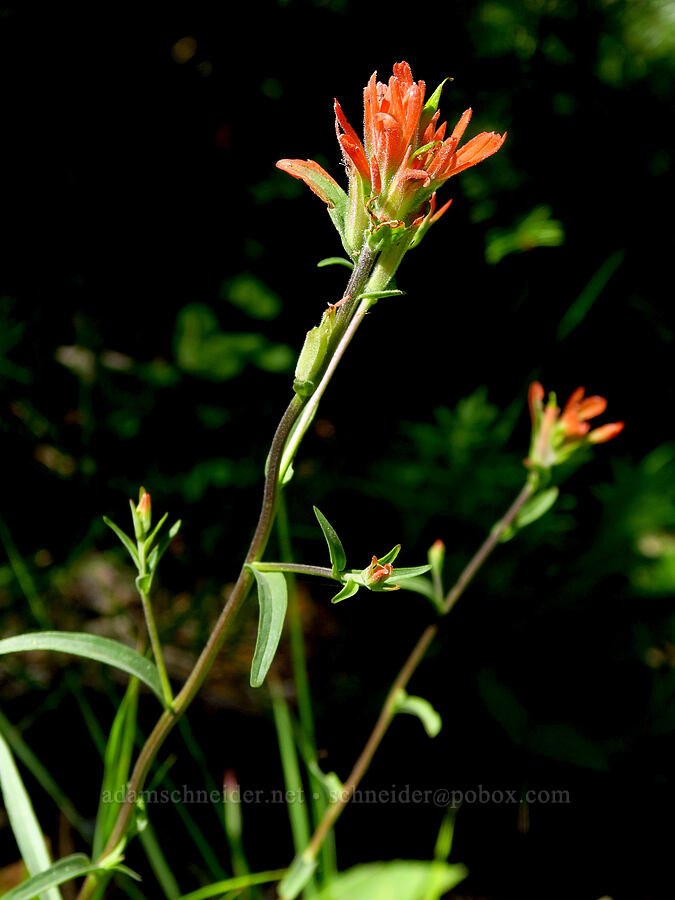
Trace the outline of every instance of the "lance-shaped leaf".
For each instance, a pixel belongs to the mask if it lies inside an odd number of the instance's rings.
[[[133,541],[111,520],[107,517],[103,515],[103,520],[107,526],[113,530],[127,550],[131,557],[136,567],[140,569],[140,563],[137,549]]]
[[[111,870],[123,872],[136,880],[140,880],[140,876],[125,866],[117,865],[108,865],[104,859],[103,865],[92,862],[85,854],[76,853],[58,861],[41,873],[32,877],[3,895],[3,900],[32,900],[38,895],[45,896],[44,892],[55,888],[59,885],[94,872],[105,872]]]
[[[392,575],[389,580],[390,583],[394,583],[405,582],[406,579],[423,575],[430,571],[431,566],[427,564],[426,565],[413,567],[395,567]]]
[[[37,819],[29,796],[25,788],[9,747],[4,738],[0,734],[0,785],[9,822],[23,860],[30,875],[39,875],[51,866],[51,860],[43,834]],[[27,896],[31,899],[39,894],[41,900],[61,900],[61,895],[57,888],[48,886],[39,892],[35,891]]]
[[[379,299],[405,295],[405,292],[397,289],[384,290],[365,292],[359,295],[359,300],[377,300]]]
[[[178,519],[174,524],[166,535],[162,539],[152,550],[148,556],[147,563],[153,575],[160,560],[168,548],[172,540],[178,533],[182,524],[182,520]]]
[[[252,687],[258,687],[262,685],[273,660],[282,634],[287,605],[287,587],[284,575],[276,572],[268,573],[259,572],[253,565],[246,565],[257,581],[260,612],[257,639],[250,674],[250,683]]]
[[[337,603],[345,599],[354,595],[358,590],[361,585],[351,578],[345,582],[343,587],[332,599],[331,603]]]
[[[313,509],[328,545],[333,574],[336,578],[346,568],[346,555],[342,544],[335,530],[316,506]]]
[[[429,737],[433,738],[440,732],[442,725],[442,721],[440,716],[428,700],[421,697],[408,695],[404,690],[400,690],[395,700],[394,711],[397,713],[406,713],[414,715],[421,721]]]
[[[386,565],[394,562],[400,552],[401,548],[401,544],[396,544],[388,553],[381,557],[377,559],[379,565]]]
[[[501,541],[505,542],[514,537],[518,530],[536,521],[548,512],[554,506],[559,494],[559,489],[555,486],[536,494],[525,503],[519,512],[515,520],[504,532],[501,537]]]
[[[21,635],[0,640],[0,655],[8,653],[36,650],[49,650],[67,653],[105,663],[137,677],[153,691],[163,704],[164,702],[158,671],[154,664],[131,648],[112,639],[90,634],[75,632],[46,631]]]
[[[328,257],[321,260],[317,263],[317,267],[324,267],[332,265],[342,265],[350,269],[353,269],[353,262],[350,261],[341,257]]]

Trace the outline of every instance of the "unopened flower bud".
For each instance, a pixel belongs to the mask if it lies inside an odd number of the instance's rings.
[[[390,563],[380,564],[377,557],[373,555],[371,563],[361,574],[364,580],[364,584],[371,590],[396,590],[400,586],[385,586],[385,582],[394,574],[394,566]]]

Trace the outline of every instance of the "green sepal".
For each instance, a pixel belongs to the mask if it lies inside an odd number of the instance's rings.
[[[441,82],[425,104],[420,117],[419,132],[423,133],[429,123],[437,111],[439,106],[443,88],[446,82],[454,80],[450,77],[447,77]]]
[[[378,565],[385,565],[391,563],[393,563],[399,554],[401,549],[401,544],[399,543],[392,548],[389,552],[382,557],[378,559]]]
[[[331,602],[335,604],[356,594],[361,584],[350,578],[345,583],[342,589],[332,598]]]
[[[252,687],[260,687],[263,683],[276,653],[283,629],[287,605],[287,587],[284,575],[280,573],[263,573],[247,563],[246,568],[253,573],[257,583],[260,612],[257,639],[251,666],[250,683]]]
[[[341,257],[328,257],[321,260],[317,263],[317,267],[321,268],[326,267],[332,265],[342,265],[347,267],[350,269],[354,269],[354,264],[350,261]]]
[[[112,520],[105,516],[102,516],[103,520],[107,526],[113,530],[129,553],[136,567],[140,570],[140,563],[137,549],[133,542]]]
[[[394,709],[395,713],[405,713],[415,715],[422,723],[428,736],[432,738],[436,737],[442,728],[442,718],[427,699],[421,697],[408,695],[402,688],[397,695],[394,704]]]
[[[324,536],[327,542],[332,566],[332,573],[335,578],[339,578],[346,566],[346,555],[342,544],[335,530],[318,508],[314,505],[313,509]]]

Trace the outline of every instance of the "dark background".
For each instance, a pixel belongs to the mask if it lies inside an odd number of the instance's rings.
[[[143,482],[159,511],[182,517],[185,525],[164,565],[156,602],[172,675],[183,678],[237,572],[257,514],[265,450],[289,395],[294,356],[328,302],[340,298],[346,270],[314,265],[342,250],[319,198],[273,166],[280,157],[316,158],[339,180],[343,174],[333,133],[333,96],[359,130],[362,88],[374,68],[387,78],[393,62],[406,58],[430,91],[449,74],[441,109],[451,126],[469,104],[475,110],[469,133],[509,130],[503,150],[444,187],[454,206],[402,266],[398,282],[408,296],[377,305],[321,403],[321,420],[303,445],[288,496],[296,555],[324,565],[325,549],[310,508],[315,502],[338,529],[354,568],[401,540],[403,565],[423,562],[430,543],[441,536],[448,546],[446,577],[450,583],[519,487],[530,434],[524,396],[533,376],[564,397],[579,384],[610,399],[607,421],[626,420],[626,431],[565,479],[556,510],[501,548],[458,607],[410,688],[430,699],[445,719],[441,736],[430,742],[412,717],[396,721],[362,787],[569,790],[567,805],[466,805],[459,814],[452,859],[466,863],[471,873],[457,897],[669,897],[671,838],[661,821],[673,804],[675,513],[672,372],[673,336],[668,132],[675,33],[666,2],[489,1],[425,6],[288,0],[242,4],[176,4],[153,12],[123,5],[41,10],[19,3],[1,9],[5,152],[0,317],[3,545],[21,557],[38,595],[29,603],[9,562],[0,567],[0,626],[4,635],[35,629],[40,609],[58,629],[86,628],[133,642],[139,622],[131,573],[100,516],[107,513],[126,526],[126,500]],[[346,777],[390,682],[430,611],[416,594],[364,594],[331,608],[329,585],[301,583],[320,746],[326,749],[325,768]],[[243,788],[280,787],[281,777],[266,695],[246,687],[257,612],[250,602],[190,718],[213,778],[234,767]],[[88,817],[95,815],[100,767],[59,657],[6,658],[0,669],[3,709]],[[428,805],[389,804],[348,808],[337,830],[341,866],[379,858],[430,858],[443,811]],[[245,841],[254,869],[286,865],[292,852],[283,807],[245,809]],[[186,892],[205,875],[170,809],[150,815]],[[123,684],[71,660],[67,663],[107,732]],[[173,780],[201,787],[202,777],[177,737],[165,750],[179,755]],[[35,804],[57,847],[58,813],[35,787]],[[224,841],[212,812],[196,809],[217,847]],[[1,858],[10,863],[18,854],[5,827]],[[153,724],[152,700],[144,699],[142,725]],[[291,671],[283,647],[277,670],[284,679]],[[143,870],[142,856],[132,848],[128,863]]]

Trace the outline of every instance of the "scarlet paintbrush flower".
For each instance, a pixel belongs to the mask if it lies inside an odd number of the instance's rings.
[[[301,178],[326,203],[349,252],[359,251],[369,224],[371,233],[386,225],[400,238],[402,231],[417,230],[418,234],[407,234],[410,245],[417,243],[427,228],[446,211],[451,201],[436,211],[435,191],[449,178],[489,157],[501,147],[506,136],[491,132],[481,133],[460,148],[459,143],[471,119],[471,108],[465,111],[449,137],[445,138],[447,123],[439,123],[439,105],[442,83],[425,104],[425,82],[415,82],[407,61],[394,65],[388,84],[377,82],[374,72],[364,91],[364,143],[349,123],[339,103],[335,101],[336,131],[349,177],[349,198],[323,168],[311,160],[280,160],[276,166],[297,178]]]
[[[584,387],[579,387],[573,392],[561,412],[556,404],[555,395],[551,394],[548,403],[544,406],[545,389],[538,381],[530,385],[528,397],[532,426],[532,440],[529,458],[525,464],[532,468],[549,468],[566,460],[576,449],[585,444],[606,442],[620,433],[624,427],[624,422],[611,423],[592,430],[588,420],[600,415],[605,411],[607,404],[606,399],[598,395],[586,397]]]

